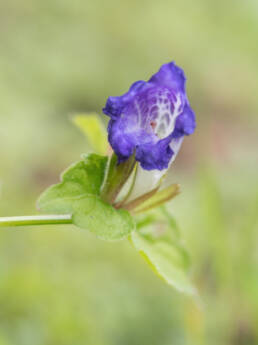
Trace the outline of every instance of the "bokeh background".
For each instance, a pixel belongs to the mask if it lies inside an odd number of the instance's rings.
[[[48,185],[57,181],[60,172],[89,148],[85,139],[69,120],[73,113],[93,111],[100,113],[107,96],[122,94],[134,80],[149,78],[163,63],[173,60],[183,67],[188,78],[187,87],[189,98],[197,116],[198,126],[195,134],[185,140],[182,150],[170,172],[170,178],[182,185],[183,193],[167,207],[177,220],[192,261],[191,274],[203,302],[199,307],[190,299],[179,294],[156,277],[140,257],[127,242],[107,243],[71,226],[45,227],[17,229],[2,229],[0,233],[0,345],[7,345],[157,345],[249,345],[258,344],[258,146],[258,2],[254,0],[198,0],[194,1],[170,0],[126,0],[87,0],[0,0],[0,216],[35,214],[35,199]]]

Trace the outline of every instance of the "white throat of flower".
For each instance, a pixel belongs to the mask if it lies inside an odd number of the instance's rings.
[[[172,114],[169,109],[170,105],[169,104],[164,102],[165,100],[169,101],[168,100],[165,95],[160,97],[157,101],[156,105],[158,108],[158,115],[156,119],[155,120],[155,134],[161,139],[165,138],[166,137],[171,133],[173,132],[175,125],[176,120],[179,114],[181,113],[182,109],[182,100],[179,94],[176,95],[176,100],[173,105],[174,105],[174,109]]]
[[[145,170],[139,166],[138,166],[135,179],[131,178],[128,181],[121,192],[121,195],[124,195],[130,188],[133,181],[134,185],[132,191],[127,201],[130,201],[150,191],[155,188],[160,184],[161,180],[166,173],[173,162],[174,161],[183,141],[183,137],[177,139],[173,139],[170,145],[171,148],[174,153],[170,161],[167,169],[159,170],[150,170],[152,171]],[[157,104],[159,107],[159,111],[155,126],[155,132],[159,138],[164,138],[173,132],[177,118],[182,111],[183,102],[179,94],[176,95],[176,100],[174,104],[174,109],[173,114],[168,114],[170,115],[169,122],[165,119],[168,112],[167,108],[164,108],[164,97]]]

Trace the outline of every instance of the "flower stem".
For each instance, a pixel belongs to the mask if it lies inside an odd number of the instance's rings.
[[[26,216],[4,217],[0,217],[0,227],[11,227],[22,226],[41,225],[62,224],[71,224],[72,222],[72,216],[70,215],[38,215],[40,216],[34,215],[36,216]]]

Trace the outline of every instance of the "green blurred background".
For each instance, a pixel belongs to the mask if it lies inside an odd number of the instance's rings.
[[[0,345],[185,345],[258,345],[258,153],[258,82],[258,4],[256,0],[198,0],[194,1],[170,0],[127,0],[91,1],[73,0],[0,0],[0,216],[35,214],[35,199],[48,185],[57,181],[60,172],[89,148],[84,138],[71,123],[70,118],[73,113],[91,111],[100,113],[107,96],[124,93],[133,81],[147,78],[164,63],[173,60],[184,69],[188,78],[187,87],[189,98],[197,116],[198,126],[195,134],[186,140],[170,174],[172,181],[181,183],[183,193],[168,206],[179,223],[185,243],[192,259],[191,274],[202,299],[202,307],[197,307],[192,300],[179,294],[156,277],[140,257],[127,242],[107,243],[71,226],[6,229],[0,231]]]

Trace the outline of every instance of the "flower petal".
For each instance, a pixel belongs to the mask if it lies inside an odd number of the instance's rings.
[[[173,138],[177,138],[182,136],[185,135],[189,135],[193,133],[196,127],[195,116],[194,112],[193,111],[190,107],[188,103],[187,103],[184,108],[181,114],[177,117],[175,127],[173,134]]]
[[[186,78],[184,74],[184,71],[173,62],[171,62],[161,66],[160,70],[150,78],[149,82],[153,83],[167,87],[171,89],[175,92],[185,92],[185,86]]]
[[[130,157],[133,153],[135,148],[134,137],[131,136],[127,134],[125,134],[123,121],[120,121],[110,120],[108,127],[108,131],[109,133],[108,138],[111,146],[117,155],[120,163]]]
[[[116,118],[121,114],[123,110],[132,100],[137,93],[144,90],[144,88],[149,87],[148,83],[144,81],[138,81],[134,83],[133,83],[128,91],[124,94],[120,96],[116,97],[108,97],[106,104],[103,110],[104,113],[112,118]]]
[[[147,170],[151,170],[155,169],[160,170],[167,169],[170,161],[174,153],[169,145],[171,140],[168,136],[167,138],[160,140],[155,143],[151,143],[143,144],[137,147],[136,148],[136,160],[140,162],[143,169]]]

